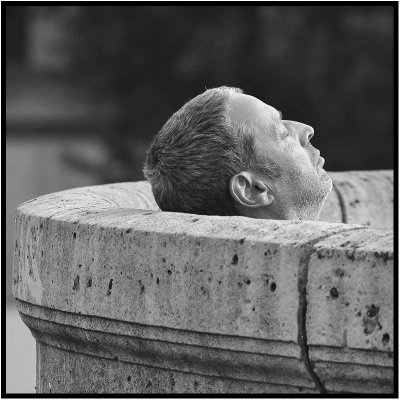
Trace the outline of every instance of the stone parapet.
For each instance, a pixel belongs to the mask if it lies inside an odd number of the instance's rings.
[[[21,316],[37,340],[37,389],[39,393],[182,393],[278,393],[361,392],[388,393],[393,391],[393,236],[391,231],[373,229],[367,226],[324,222],[258,220],[241,217],[205,216],[153,211],[158,207],[148,194],[148,182],[139,182],[86,187],[50,194],[22,204],[17,211],[14,257],[13,290]]]

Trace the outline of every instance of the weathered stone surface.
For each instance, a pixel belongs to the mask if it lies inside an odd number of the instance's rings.
[[[315,371],[328,391],[343,391],[359,393],[390,393],[393,389],[393,233],[389,231],[364,229],[350,231],[328,237],[315,245],[316,252],[311,256],[308,268],[307,300],[308,304],[306,326],[310,360],[313,362]]]
[[[360,171],[330,172],[329,174],[332,178],[334,187],[321,213],[320,220],[367,225],[379,229],[393,229],[393,170],[381,170],[379,171]],[[336,220],[337,216],[336,212],[338,199],[341,207],[342,220]]]
[[[173,213],[142,212],[114,206],[123,203],[125,192],[118,198],[111,193],[114,188],[98,188],[106,193],[104,200],[94,195],[94,187],[74,197],[74,193],[62,192],[43,197],[34,202],[25,203],[18,209],[15,261],[15,294],[17,298],[36,304],[71,312],[108,317],[124,321],[225,334],[245,335],[251,337],[287,341],[297,341],[298,329],[298,276],[301,258],[305,253],[309,242],[333,233],[353,228],[349,225],[310,222],[254,220],[242,217],[223,218]],[[64,284],[55,286],[58,281]]]
[[[95,186],[56,193],[25,202],[17,210],[14,261],[14,293],[21,316],[38,341],[38,392],[69,392],[190,392],[195,385],[194,392],[253,392],[290,393],[320,391],[386,392],[391,388],[393,325],[391,319],[390,263],[393,258],[391,233],[357,225],[320,222],[258,220],[241,217],[225,217],[159,212],[137,208],[157,208],[146,196],[147,182]],[[368,343],[358,323],[348,312],[351,307],[365,308],[362,320],[368,331]],[[345,377],[342,372],[353,365],[360,365]],[[329,288],[329,295],[339,301],[332,302],[326,296],[324,285]],[[363,380],[374,378],[374,384],[363,385]],[[387,336],[378,336],[379,325]]]
[[[314,389],[308,388],[243,380],[233,379],[222,376],[211,376],[204,374],[197,374],[137,364],[128,363],[107,358],[102,358],[80,353],[72,353],[62,349],[38,344],[38,361],[41,366],[38,378],[38,393],[163,393],[167,394],[190,393],[196,394],[213,393],[317,393]],[[85,370],[85,374],[80,373]],[[93,377],[89,381],[88,377]]]
[[[393,351],[393,232],[381,230],[369,230],[354,230],[331,236],[315,245],[316,252],[311,257],[308,269],[308,304],[307,321],[308,343],[313,344],[368,349],[376,349],[384,351]],[[389,339],[385,340],[385,335],[389,335]]]
[[[387,394],[393,393],[393,384],[394,378],[393,367],[386,368],[367,365],[360,365],[352,363],[348,364],[343,362],[337,363],[329,362],[313,361],[317,375],[321,378],[322,382],[328,393],[356,393],[361,394],[366,393],[370,394],[374,393]]]
[[[353,358],[359,359],[362,358],[364,362],[360,363],[353,361],[345,362],[347,349],[343,348],[339,348],[319,347],[317,350],[314,346],[310,346],[309,351],[310,358],[315,372],[320,379],[324,387],[328,393],[342,392],[347,393],[393,393],[394,372],[393,371],[393,353],[388,353],[376,352],[369,350],[367,354],[366,351],[363,355],[361,350],[351,350],[357,355]],[[389,365],[385,366],[373,364],[376,359],[382,360],[385,355]]]
[[[42,318],[21,313],[24,322],[29,326],[38,342],[54,347],[59,347],[75,353],[81,353],[98,357],[135,364],[210,376],[277,384],[282,385],[292,385],[313,388],[313,382],[309,377],[303,362],[298,357],[282,357],[278,351],[287,345],[289,351],[298,350],[292,348],[294,344],[284,342],[278,343],[277,349],[271,349],[275,354],[268,354],[268,350],[273,348],[273,344],[266,341],[250,341],[245,338],[236,338],[221,336],[215,340],[216,335],[206,335],[198,344],[189,343],[198,339],[189,331],[185,331],[156,328],[158,335],[157,339],[147,337],[152,330],[142,327],[140,336],[126,332],[126,326],[131,324],[121,324],[117,321],[113,320],[113,333],[102,330],[103,322],[100,318],[90,318],[90,329],[78,327],[82,320],[87,324],[87,317],[74,314],[67,314],[62,316],[67,320],[62,324],[51,321],[47,318],[50,314],[47,309],[37,308],[28,310]],[[249,351],[254,344],[259,345],[265,344],[260,352]],[[231,346],[241,342],[243,346],[236,348]],[[177,338],[179,340],[171,340],[171,336]]]

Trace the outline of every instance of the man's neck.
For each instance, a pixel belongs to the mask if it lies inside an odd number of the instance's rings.
[[[251,218],[263,219],[286,220],[305,220],[318,221],[319,217],[320,210],[302,209],[291,208],[285,209],[279,209],[271,205],[267,207],[253,208],[248,208],[241,214]]]

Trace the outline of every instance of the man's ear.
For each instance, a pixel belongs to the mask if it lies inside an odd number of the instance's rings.
[[[269,192],[269,189],[261,179],[250,172],[245,171],[235,175],[230,179],[229,189],[232,197],[237,205],[249,208],[257,208],[267,206],[271,204],[274,198]]]

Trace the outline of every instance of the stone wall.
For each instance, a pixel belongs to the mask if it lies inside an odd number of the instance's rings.
[[[322,393],[393,393],[393,231],[360,225],[324,222],[258,220],[241,217],[225,217],[159,212],[153,199],[147,195],[149,187],[146,181],[87,187],[55,193],[26,202],[17,209],[13,285],[21,317],[37,339],[37,389],[39,393],[134,393]]]

